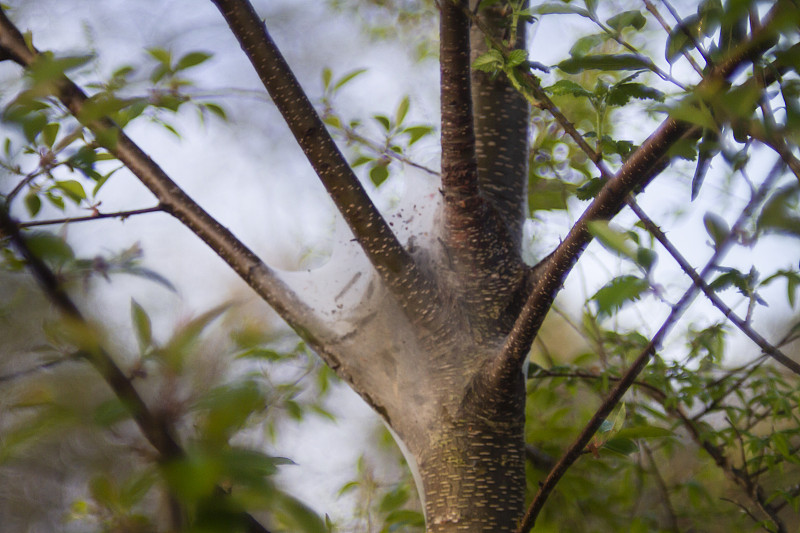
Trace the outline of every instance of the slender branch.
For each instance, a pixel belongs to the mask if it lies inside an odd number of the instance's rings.
[[[775,360],[796,374],[800,375],[800,363],[793,360],[767,341],[764,337],[750,327],[748,323],[737,316],[731,308],[725,304],[712,288],[697,273],[682,255],[639,206],[633,198],[628,198],[628,205],[643,223],[645,227],[660,243],[713,304],[729,320],[767,354]]]
[[[78,308],[60,284],[55,274],[39,257],[32,253],[20,231],[17,222],[11,218],[4,203],[0,203],[0,231],[9,236],[11,241],[26,261],[28,267],[46,295],[64,317],[86,334],[84,341],[87,346],[82,346],[79,353],[87,359],[102,377],[117,397],[127,408],[143,435],[157,451],[162,463],[183,457],[185,453],[174,436],[174,429],[168,420],[157,416],[151,411],[129,379],[117,365],[114,359],[91,333],[91,327]],[[242,513],[241,517],[247,526],[247,533],[269,533],[268,530],[247,513]]]
[[[109,119],[105,118],[83,124],[97,136],[104,139],[115,138],[106,148],[126,166],[157,198],[162,209],[180,221],[205,242],[214,251],[292,327],[334,368],[339,366],[337,356],[325,348],[325,344],[319,340],[320,336],[332,335],[328,329],[309,307],[299,299],[257,255],[243,244],[234,234],[212,217],[195,202],[137,145]],[[39,52],[34,48],[29,48],[23,36],[0,7],[0,57],[10,59],[27,69],[36,58]],[[61,77],[55,84],[56,95],[72,114],[79,119],[87,97],[81,89],[66,77]]]
[[[153,415],[134,387],[109,354],[96,340],[89,340],[81,350],[122,402],[127,406],[140,429],[147,439],[159,453],[163,460],[175,459],[183,454],[167,423]],[[37,256],[32,253],[20,232],[17,223],[10,217],[4,204],[0,204],[0,230],[9,237],[11,241],[26,261],[29,268],[48,298],[65,317],[82,329],[88,330],[90,327],[80,311],[63,289],[51,269]]]
[[[710,62],[707,54],[694,34],[692,34],[688,27],[686,27],[677,12],[667,0],[662,0],[662,2],[681,28],[681,32],[688,38],[692,45],[698,52],[702,56],[707,66]],[[702,76],[704,72],[700,66],[688,52],[684,52],[683,54],[688,60],[696,72]]]
[[[371,200],[341,153],[285,60],[268,33],[266,26],[248,1],[236,0],[212,0],[219,10],[244,51],[318,176],[372,264],[391,292],[413,320],[427,322],[433,318],[435,306],[430,304],[436,299],[434,286],[421,272],[410,255],[402,246]]]
[[[536,267],[538,282],[531,293],[503,347],[493,364],[492,373],[499,379],[503,379],[521,367],[531,344],[564,280],[592,238],[588,228],[588,221],[612,219],[622,208],[629,193],[643,188],[669,164],[669,149],[680,139],[699,134],[699,127],[668,117],[629,157],[613,177],[609,179],[554,252]],[[710,86],[725,82],[744,63],[771,46],[769,25],[780,17],[781,3],[779,3],[765,15],[763,29],[738,46],[717,65],[711,66],[699,87]],[[579,132],[569,133],[593,161],[604,177],[608,175],[600,155],[587,147]],[[521,77],[537,99],[545,106],[549,99],[530,72]],[[570,124],[561,124],[569,132]]]
[[[86,357],[86,354],[82,353],[76,353],[66,357],[52,360],[27,369],[21,370],[7,374],[0,375],[0,383],[14,381],[39,372],[43,370],[57,366],[67,362],[74,361],[82,357]]]
[[[27,228],[31,227],[71,223],[98,220],[110,218],[117,218],[126,219],[132,216],[143,214],[159,212],[165,211],[160,205],[154,207],[107,213],[102,213],[98,212],[91,215],[76,217],[67,217],[63,218],[38,221],[23,222],[19,224],[19,228]]]
[[[532,528],[540,511],[552,491],[569,468],[581,455],[583,450],[590,441],[603,422],[609,415],[659,348],[664,338],[692,301],[699,290],[699,286],[693,283],[673,307],[670,313],[656,333],[620,379],[576,439],[565,452],[542,483],[518,529],[518,533],[524,533]],[[700,276],[703,280],[711,273],[732,244],[734,237],[752,215],[753,211],[762,201],[780,174],[782,162],[778,161],[773,167],[762,184],[745,207],[726,238],[722,240],[701,272]]]
[[[647,445],[643,443],[642,447],[651,465],[651,471],[656,482],[656,486],[661,496],[662,503],[667,517],[667,529],[673,532],[680,532],[674,507],[671,500],[668,487],[661,473],[653,453]]]

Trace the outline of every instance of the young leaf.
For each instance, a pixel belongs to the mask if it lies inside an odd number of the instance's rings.
[[[649,288],[649,283],[644,279],[629,275],[623,275],[613,279],[607,284],[596,292],[591,298],[597,303],[598,317],[605,317],[609,316],[629,302],[639,299]]]
[[[590,17],[590,13],[585,9],[581,8],[565,3],[546,3],[533,8],[532,13],[541,15],[552,14],[576,14],[588,18]]]
[[[180,58],[175,66],[174,70],[177,71],[184,70],[201,64],[211,58],[212,54],[196,51],[188,53]]]
[[[152,342],[152,331],[150,319],[146,312],[140,304],[133,299],[131,301],[131,316],[134,327],[134,331],[136,335],[140,350],[140,353],[144,353],[150,346]]]
[[[28,212],[31,217],[35,217],[41,209],[41,200],[37,194],[33,191],[29,191],[24,197],[24,201],[26,208]]]
[[[356,77],[362,74],[368,70],[364,68],[360,68],[352,71],[342,76],[334,85],[333,90],[336,91],[352,80]]]
[[[630,258],[635,258],[635,251],[630,241],[629,235],[612,228],[607,221],[590,221],[587,225],[590,233],[608,250]]]
[[[708,211],[705,215],[703,220],[706,230],[713,241],[715,250],[719,249],[719,247],[727,238],[730,232],[728,225],[720,216]]]
[[[556,66],[561,70],[570,74],[576,74],[585,70],[604,70],[608,71],[623,70],[650,70],[652,63],[644,56],[632,54],[601,54],[599,55],[589,55],[578,57],[572,57],[562,61]]]
[[[642,29],[646,23],[646,19],[639,10],[632,10],[630,11],[625,11],[610,18],[606,21],[606,24],[618,32],[620,32],[628,26],[632,27],[637,30]]]
[[[395,116],[395,124],[400,125],[403,121],[409,109],[410,104],[409,97],[405,96],[401,101],[396,111]]]

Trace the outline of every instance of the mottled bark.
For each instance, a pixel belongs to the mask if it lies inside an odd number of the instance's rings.
[[[528,170],[528,133],[530,114],[527,100],[510,85],[505,75],[493,76],[486,72],[474,70],[471,74],[473,107],[479,182],[482,195],[488,200],[503,221],[509,233],[511,242],[521,247],[522,227],[526,215]],[[477,15],[491,29],[495,38],[504,39],[510,38],[510,28],[504,12],[506,4],[502,3],[479,11]],[[470,33],[472,61],[488,51],[487,40],[482,30],[476,25],[472,25]],[[524,50],[526,46],[526,24],[520,21],[516,30],[517,36],[514,48]],[[472,0],[471,5],[472,9],[478,0]]]

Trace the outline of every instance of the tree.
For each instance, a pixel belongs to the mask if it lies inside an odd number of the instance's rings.
[[[53,237],[26,236],[12,201],[23,194],[29,216],[36,217],[42,201],[88,203],[82,183],[52,177],[60,167],[80,170],[99,188],[109,176],[97,173],[95,163],[108,158],[119,161],[153,193],[161,210],[180,220],[246,281],[343,380],[368,402],[397,436],[417,477],[428,531],[528,531],[564,474],[583,454],[618,449],[650,454],[632,440],[685,431],[742,493],[742,508],[767,530],[786,531],[800,495],[790,482],[764,485],[762,474],[781,468],[795,478],[798,434],[796,377],[800,364],[753,330],[750,317],[762,286],[785,279],[792,306],[799,279],[796,268],[779,268],[764,280],[720,263],[727,249],[775,233],[797,237],[797,51],[798,6],[787,0],[765,7],[756,2],[708,0],[670,26],[651,2],[611,15],[596,3],[553,3],[438,1],[441,91],[441,166],[437,216],[428,237],[403,243],[370,198],[331,135],[332,130],[369,149],[370,143],[329,112],[324,122],[294,76],[251,3],[239,0],[213,0],[372,267],[361,282],[370,286],[343,323],[333,323],[184,192],[122,129],[150,106],[176,110],[188,101],[179,73],[206,60],[204,53],[188,54],[176,61],[163,51],[150,52],[160,63],[151,80],[175,82],[148,101],[121,96],[128,71],[119,71],[88,95],[65,74],[87,60],[39,52],[3,11],[0,17],[0,58],[22,65],[27,87],[6,107],[5,120],[22,126],[30,150],[40,152],[38,169],[22,174],[5,199],[1,214],[8,262],[27,266],[66,321],[75,354],[96,368],[155,451],[171,504],[172,527],[208,527],[221,517],[226,526],[264,532],[243,501],[230,497],[222,475],[192,497],[180,489],[181,470],[194,458],[176,425],[145,397],[67,293],[56,273]],[[713,255],[698,274],[636,202],[653,180],[681,159],[697,160],[690,196],[700,195],[709,159],[725,160],[747,186],[748,201],[732,226],[712,212],[703,221],[713,245]],[[595,329],[598,350],[625,348],[626,354],[609,361],[602,352],[586,367],[523,367],[558,291],[593,238],[637,268],[639,273],[618,275],[594,294],[586,330]],[[605,396],[573,443],[555,461],[526,442],[526,409],[537,386],[525,385],[559,377],[598,383]],[[601,328],[602,319],[648,293],[661,294],[653,273],[656,246],[645,243],[645,232],[679,263],[692,282],[653,337]],[[665,337],[697,293],[702,291],[730,322],[758,345],[766,356],[723,372],[721,324],[692,333],[687,357],[675,365],[658,355]],[[527,57],[525,28],[534,18],[547,25],[560,14],[592,21],[598,32],[578,39],[550,85],[542,86],[548,69]],[[540,209],[564,209],[573,198],[590,202],[557,246],[535,266],[523,262],[523,230],[530,203]],[[663,121],[640,144],[613,138],[613,111],[636,101],[653,102]],[[568,145],[567,169],[547,175],[536,160],[549,146],[530,144],[531,107],[544,142]],[[667,72],[634,41],[650,20],[667,31],[666,61],[684,76]],[[377,157],[367,157],[372,180],[379,186],[401,146],[391,145]],[[741,319],[716,293],[732,285],[748,300],[748,315]],[[549,470],[526,506],[526,457]],[[385,129],[417,139],[426,129],[399,129],[407,109],[398,109],[395,119],[379,118]],[[639,218],[639,230],[621,231],[607,223],[627,207]],[[149,343],[149,320],[143,309],[133,306],[140,342]],[[236,455],[263,475],[275,467],[262,456]],[[227,420],[215,438],[224,450],[238,425]],[[230,476],[246,489],[264,486],[231,467]],[[713,429],[705,420],[726,412],[731,427]],[[60,133],[61,111],[80,125],[70,133]],[[669,97],[646,74],[654,75],[677,91]],[[647,396],[620,403],[634,384]],[[768,152],[778,155],[771,171],[759,171]],[[217,309],[198,320],[193,335],[219,313]],[[66,160],[58,159],[73,142],[82,146]],[[50,189],[36,184],[39,176],[53,179]],[[770,433],[753,430],[761,423],[772,424]],[[221,114],[220,107],[204,103],[204,110]],[[770,385],[783,393],[768,401]],[[690,412],[697,394],[700,416]],[[782,341],[795,339],[796,326]]]

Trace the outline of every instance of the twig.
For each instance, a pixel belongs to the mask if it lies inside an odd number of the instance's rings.
[[[731,308],[727,306],[710,286],[696,272],[688,262],[663,233],[644,212],[639,206],[634,199],[629,197],[628,205],[643,223],[645,227],[660,243],[713,304],[729,320],[767,354],[781,364],[796,374],[800,375],[800,364],[787,356],[780,350],[771,344],[762,336],[750,327],[748,323],[737,316]],[[731,234],[735,235],[738,228],[731,228]]]
[[[121,218],[123,220],[135,215],[165,211],[160,205],[155,207],[108,213],[98,213],[90,215],[77,217],[66,217],[64,218],[25,222],[19,224],[19,228],[24,228],[60,224],[65,224],[78,222],[91,221],[110,218]]]
[[[668,520],[667,528],[671,531],[678,533],[680,531],[677,518],[674,507],[671,500],[668,487],[662,475],[652,452],[647,444],[642,443],[642,447],[651,465],[651,471],[656,482],[656,485],[661,495],[661,498]]]
[[[66,318],[82,330],[87,332],[86,346],[82,347],[81,352],[107,383],[117,397],[127,408],[143,435],[157,451],[162,462],[168,462],[182,457],[186,454],[174,436],[174,430],[169,421],[157,416],[151,411],[129,379],[117,365],[113,358],[94,336],[90,334],[91,327],[60,284],[54,273],[39,257],[32,253],[25,240],[19,231],[17,223],[9,216],[5,204],[0,204],[0,230],[8,236],[21,255],[25,258],[28,267],[47,297]],[[248,533],[270,533],[248,513],[242,513],[242,518],[246,523]]]
[[[683,21],[668,0],[662,0],[662,2],[681,28],[682,33],[689,39],[693,46],[703,58],[703,59],[708,66],[711,62],[706,52],[700,43],[696,38],[683,23]],[[703,74],[703,70],[694,60],[689,54],[684,54],[690,62],[695,70],[702,76]]]
[[[532,528],[540,511],[552,491],[571,465],[581,456],[583,450],[590,441],[603,422],[608,417],[660,346],[663,339],[694,298],[700,288],[697,284],[693,283],[673,307],[669,315],[644,349],[637,357],[609,394],[573,443],[565,452],[542,483],[518,529],[518,533],[524,533]],[[711,273],[732,243],[737,231],[743,226],[766,195],[779,175],[782,164],[779,160],[773,167],[758,190],[752,197],[733,226],[731,231],[718,245],[700,275],[702,280]]]
[[[74,361],[83,356],[85,354],[78,353],[68,357],[57,359],[43,363],[34,367],[10,373],[11,374],[0,375],[0,383],[12,381],[23,378],[49,368],[60,365],[64,363]]]

